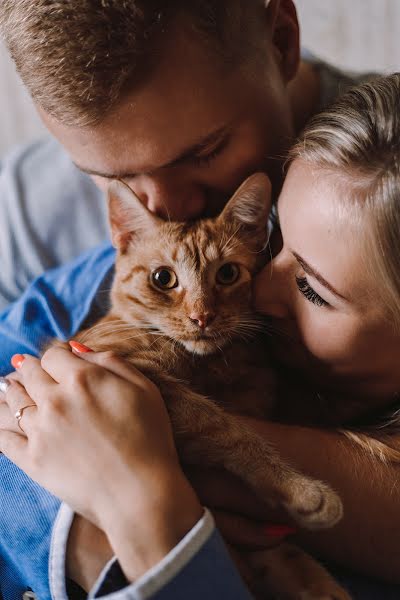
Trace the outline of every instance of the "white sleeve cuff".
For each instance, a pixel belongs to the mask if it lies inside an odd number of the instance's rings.
[[[110,600],[146,600],[154,595],[174,578],[196,554],[209,539],[215,528],[214,520],[210,512],[205,508],[204,515],[174,548],[159,562],[132,584],[120,590],[101,597]],[[50,589],[54,600],[68,600],[66,589],[66,575],[65,570],[67,545],[69,532],[74,518],[74,511],[64,503],[61,506],[54,525],[50,549],[49,572]],[[93,599],[99,591],[110,568],[117,558],[113,558],[105,566],[89,594],[88,598]]]
[[[146,600],[153,596],[173,579],[197,553],[203,545],[207,542],[215,528],[214,520],[210,512],[205,508],[204,515],[188,533],[184,537],[160,562],[155,565],[132,584],[120,590],[100,597],[109,600]],[[116,559],[114,558],[106,565],[88,596],[89,600],[95,598],[111,565]]]

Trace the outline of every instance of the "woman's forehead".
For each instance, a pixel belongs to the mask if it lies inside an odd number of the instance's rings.
[[[366,289],[378,284],[371,282],[371,276],[366,267],[368,260],[365,241],[367,234],[368,221],[364,219],[362,213],[357,219],[357,207],[353,206],[347,210],[344,186],[335,182],[335,177],[321,169],[297,160],[290,167],[278,204],[278,210],[284,243],[291,252],[301,256],[306,262],[311,264],[345,297],[355,299],[361,295],[365,296]],[[348,203],[352,202],[349,196]]]

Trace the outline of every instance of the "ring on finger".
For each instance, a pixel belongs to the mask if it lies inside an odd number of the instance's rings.
[[[29,404],[31,405],[27,405],[16,411],[14,416],[17,421],[18,425],[18,426],[23,433],[25,434],[25,432],[22,427],[20,422],[22,418],[23,414],[24,411],[28,408],[32,407],[36,407],[36,405],[34,404]]]

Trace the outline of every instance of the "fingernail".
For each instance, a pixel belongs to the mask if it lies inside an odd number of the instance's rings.
[[[70,345],[72,349],[79,353],[82,353],[93,352],[93,350],[86,346],[76,341],[69,341],[69,345]]]
[[[16,354],[12,356],[11,362],[12,366],[16,369],[19,369],[22,365],[22,364],[25,359],[26,358],[22,355],[20,354]]]
[[[2,393],[6,393],[11,384],[9,380],[3,377],[0,377],[0,392]]]
[[[297,532],[296,528],[284,525],[268,525],[264,530],[267,535],[273,537],[286,537],[286,536],[295,534]]]

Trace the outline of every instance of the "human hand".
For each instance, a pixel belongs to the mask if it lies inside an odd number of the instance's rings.
[[[270,507],[262,503],[252,490],[236,477],[226,471],[213,469],[190,468],[187,472],[189,479],[202,503],[212,511],[218,527],[225,540],[232,546],[253,550],[272,547],[280,543],[287,536],[295,533],[296,529],[287,523],[287,516],[278,511],[272,511]]]
[[[157,388],[131,365],[111,353],[87,353],[76,356],[64,348],[52,347],[40,360],[26,355],[13,365],[17,366],[20,382],[12,382],[4,396],[8,412],[6,416],[4,402],[2,408],[2,430],[0,434],[0,450],[35,480],[105,531],[128,577],[136,577],[161,559],[200,518],[202,510],[193,491],[180,469],[166,408]],[[23,431],[19,430],[13,417],[18,409],[34,404],[24,411],[20,423]],[[135,545],[126,534],[130,530],[135,530]]]
[[[102,511],[96,504],[98,495],[109,495],[98,473],[107,472],[111,486],[118,467],[130,471],[133,461],[141,474],[151,461],[153,470],[168,463],[176,467],[177,459],[166,409],[157,388],[133,367],[109,353],[90,353],[78,357],[63,348],[54,347],[47,351],[41,360],[27,355],[13,361],[18,367],[18,382],[12,377],[10,386],[4,397],[6,404],[1,407],[4,414],[9,407],[8,419],[3,414],[3,430],[0,434],[1,450],[36,481],[67,502],[78,512],[94,521]],[[30,405],[29,410],[25,409],[19,426],[13,416],[20,409]],[[152,427],[158,435],[148,436]]]

